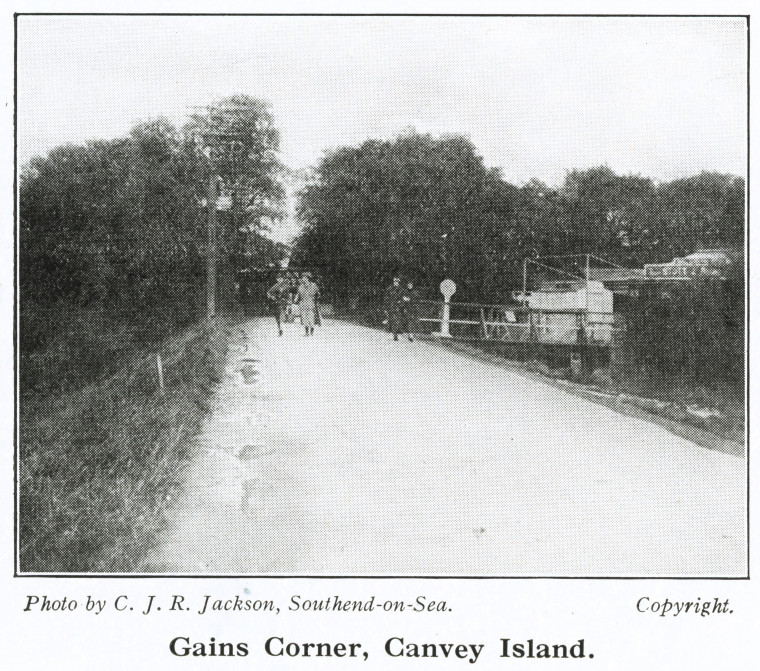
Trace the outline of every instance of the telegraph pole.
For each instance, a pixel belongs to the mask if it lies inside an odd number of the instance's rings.
[[[219,255],[219,250],[217,228],[217,205],[220,192],[220,186],[223,182],[222,177],[214,172],[214,160],[209,153],[209,163],[212,174],[209,179],[207,203],[208,211],[208,240],[207,263],[206,292],[207,319],[212,320],[216,317]],[[239,139],[239,133],[231,133],[217,132],[207,129],[198,133],[205,143],[211,138],[229,142],[232,162],[233,200],[237,197],[237,165],[236,146],[244,145]],[[240,106],[227,106],[221,107],[207,106],[195,108],[206,110],[208,114],[206,118],[211,120],[211,114],[221,115],[226,112],[234,112],[248,108]]]
[[[217,175],[212,175],[209,180],[208,196],[207,200],[208,210],[208,235],[206,297],[207,309],[207,320],[213,320],[216,315],[216,298],[218,255],[216,210],[221,178]]]

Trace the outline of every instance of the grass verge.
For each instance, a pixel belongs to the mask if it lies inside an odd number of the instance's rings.
[[[435,345],[502,366],[537,379],[541,379],[568,392],[607,406],[621,412],[665,426],[672,432],[705,447],[741,456],[744,454],[745,444],[743,404],[739,401],[720,398],[720,415],[705,414],[707,399],[715,398],[703,389],[697,396],[692,388],[676,390],[667,401],[631,394],[631,385],[619,382],[610,381],[608,374],[603,371],[594,371],[590,379],[580,381],[572,375],[571,369],[551,368],[542,362],[530,361],[517,361],[506,357],[497,349],[467,342],[430,338]]]
[[[735,389],[709,388],[681,379],[662,376],[654,381],[645,377],[622,374],[613,377],[608,369],[596,369],[589,376],[576,375],[568,368],[551,368],[543,362],[529,361],[524,364],[527,370],[555,380],[563,380],[592,390],[614,396],[619,404],[635,407],[643,411],[684,425],[691,426],[731,441],[743,444],[745,433],[745,411],[743,399],[737,397]]]
[[[98,572],[134,572],[163,525],[166,506],[178,487],[189,453],[188,447],[208,409],[208,401],[219,378],[226,354],[228,324],[197,325],[164,341],[159,348],[131,357],[129,363],[113,376],[79,390],[53,395],[22,397],[19,431],[19,566],[21,573]],[[155,352],[163,357],[165,390],[159,388]]]

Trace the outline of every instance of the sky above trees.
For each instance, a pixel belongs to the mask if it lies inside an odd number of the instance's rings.
[[[505,180],[520,186],[535,177],[557,187],[568,171],[606,164],[618,174],[639,174],[658,180],[670,180],[707,170],[744,175],[746,163],[746,26],[742,19],[623,18],[207,17],[61,17],[21,16],[18,25],[18,149],[21,162],[63,143],[123,136],[138,122],[164,115],[179,126],[196,107],[221,96],[242,93],[268,100],[281,136],[282,161],[294,170],[316,165],[327,149],[359,144],[369,138],[390,139],[410,128],[436,135],[454,133],[468,136],[489,166],[500,168]]]

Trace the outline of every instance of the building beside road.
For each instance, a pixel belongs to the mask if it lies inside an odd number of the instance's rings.
[[[575,344],[578,340],[578,328],[583,325],[587,338],[593,342],[610,343],[613,320],[613,293],[597,280],[561,281],[542,281],[537,290],[514,296],[519,300],[535,315],[533,326],[537,332],[537,338],[540,342],[560,344]],[[579,318],[582,314],[584,318],[579,324]]]

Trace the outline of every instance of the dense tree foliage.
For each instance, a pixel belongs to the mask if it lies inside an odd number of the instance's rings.
[[[486,169],[471,143],[460,137],[449,137],[437,140],[428,135],[406,134],[391,142],[369,141],[357,148],[340,149],[327,155],[319,166],[314,180],[306,186],[301,196],[299,212],[306,227],[294,254],[295,264],[313,267],[326,266],[326,278],[338,297],[375,298],[390,274],[400,272],[425,284],[447,275],[457,277],[466,293],[483,296],[493,289],[493,282],[501,284],[510,281],[501,271],[497,276],[492,271],[507,258],[503,253],[522,240],[514,214],[519,190],[502,182],[496,171]]]
[[[202,178],[203,169],[194,152],[169,123],[161,120],[137,126],[126,139],[57,148],[44,158],[33,159],[20,179],[21,261],[20,283],[23,350],[33,349],[51,335],[47,318],[67,304],[90,310],[101,306],[115,316],[122,310],[146,311],[145,318],[168,309],[179,313],[193,309],[194,283],[200,271],[200,245],[203,238],[194,183]],[[180,314],[167,315],[167,321],[178,319]]]
[[[284,193],[281,177],[283,168],[278,158],[279,134],[267,103],[244,95],[234,95],[208,107],[203,112],[194,114],[184,128],[184,135],[193,139],[197,151],[204,155],[207,174],[220,175],[224,184],[223,189],[231,199],[229,214],[220,218],[221,224],[228,226],[220,241],[230,251],[235,251],[236,232],[244,230],[258,233],[267,228],[271,222],[280,218]],[[204,190],[201,199],[207,196]]]
[[[98,321],[113,328],[129,324],[130,337],[146,340],[162,336],[168,329],[194,321],[203,309],[207,229],[206,200],[210,175],[220,174],[233,198],[232,213],[220,214],[221,270],[231,277],[230,265],[242,239],[241,232],[262,230],[277,214],[283,191],[279,182],[278,135],[266,104],[244,95],[222,100],[192,118],[181,131],[163,118],[137,125],[126,138],[60,147],[26,165],[20,177],[20,298],[22,355],[42,348],[88,316],[81,326],[83,347],[98,334]],[[74,347],[78,338],[68,338],[67,349]]]
[[[459,283],[458,297],[490,301],[503,300],[507,290],[519,287],[524,256],[591,253],[627,267],[640,267],[645,263],[668,261],[704,246],[742,246],[744,233],[744,182],[739,178],[710,172],[660,185],[639,175],[619,176],[606,166],[568,173],[561,187],[553,189],[534,179],[520,189],[504,181],[497,172],[486,168],[471,142],[458,136],[439,138],[409,132],[392,141],[368,141],[355,148],[342,148],[328,154],[317,167],[312,180],[301,193],[299,212],[305,227],[294,256],[306,266],[328,265],[333,284],[346,296],[377,296],[377,289],[393,272],[402,272],[433,288],[447,274]]]
[[[627,267],[672,260],[703,247],[742,247],[744,239],[744,183],[741,178],[711,172],[660,184],[640,175],[618,175],[606,166],[570,171],[558,189],[533,180],[518,189],[486,166],[471,141],[460,136],[434,137],[409,131],[392,141],[372,140],[326,153],[299,196],[298,212],[304,228],[293,253],[292,265],[316,269],[338,303],[376,302],[393,273],[414,279],[427,297],[438,297],[437,284],[447,275],[458,283],[457,300],[502,301],[521,284],[524,257],[591,253]],[[24,166],[20,181],[20,295],[22,355],[42,349],[64,329],[79,329],[81,337],[69,337],[65,356],[75,361],[74,344],[86,350],[99,327],[96,319],[80,320],[81,314],[100,315],[101,324],[132,324],[131,333],[148,339],[196,318],[203,308],[206,247],[206,200],[210,175],[220,175],[232,207],[219,215],[222,289],[232,292],[235,265],[268,266],[284,255],[259,235],[280,216],[283,192],[278,152],[279,136],[266,103],[241,95],[225,99],[193,114],[181,130],[160,119],[137,125],[126,138],[60,147]],[[720,308],[728,323],[743,323],[744,280],[741,271],[726,284]],[[580,275],[581,267],[565,260],[556,264]]]

